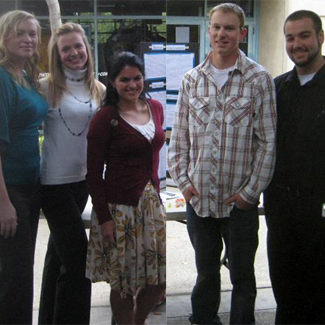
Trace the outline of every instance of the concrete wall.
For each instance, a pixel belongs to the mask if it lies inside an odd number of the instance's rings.
[[[283,33],[283,24],[286,14],[287,0],[261,0],[260,11],[261,14],[260,19],[259,44],[259,63],[266,67],[274,77],[275,77],[283,73],[285,67],[283,66],[286,56]]]
[[[322,16],[325,16],[325,1],[323,0],[290,0],[288,8],[289,14],[293,12],[294,11],[303,9],[315,11],[318,15]]]

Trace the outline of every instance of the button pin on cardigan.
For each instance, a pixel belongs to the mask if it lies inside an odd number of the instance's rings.
[[[112,119],[110,123],[113,127],[115,127],[119,124],[117,120],[113,119]]]

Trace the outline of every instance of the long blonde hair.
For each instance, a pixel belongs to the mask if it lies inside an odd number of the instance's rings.
[[[86,87],[87,87],[92,95],[92,98],[96,100],[99,103],[101,103],[102,97],[99,86],[99,82],[95,80],[94,73],[94,63],[91,51],[91,48],[84,30],[80,25],[75,23],[70,22],[62,25],[52,34],[49,44],[48,48],[49,60],[49,69],[50,75],[48,76],[49,86],[48,98],[49,102],[52,107],[56,107],[62,96],[64,92],[67,88],[65,76],[62,63],[59,55],[57,43],[60,36],[75,32],[80,34],[86,47],[88,58],[86,65],[87,65],[87,70],[85,80]]]
[[[18,10],[7,12],[7,13],[1,16],[0,21],[0,66],[10,73],[10,74],[15,81],[26,88],[30,88],[30,85],[23,77],[19,76],[15,73],[14,66],[11,60],[11,57],[6,45],[6,41],[12,32],[17,36],[18,28],[19,24],[29,19],[33,20],[37,27],[38,44],[40,44],[41,38],[41,28],[39,23],[33,14],[24,11]],[[33,85],[39,90],[39,82],[38,82],[40,70],[38,66],[40,59],[38,48],[31,57],[27,59],[24,66],[27,76]]]

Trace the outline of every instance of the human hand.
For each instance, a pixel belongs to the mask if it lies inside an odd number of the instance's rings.
[[[16,233],[18,223],[17,222],[17,215],[16,211],[14,207],[10,201],[6,201],[8,202],[0,202],[0,235],[7,239],[9,236],[14,237]]]
[[[200,193],[194,188],[195,187],[191,185],[191,186],[186,189],[183,193],[184,198],[187,203],[189,202],[193,195],[199,197],[200,197]]]
[[[226,200],[225,203],[226,204],[228,205],[234,202],[236,207],[242,210],[249,210],[253,209],[256,205],[255,204],[251,204],[247,202],[246,202],[238,193],[234,195]]]
[[[113,220],[111,220],[106,222],[101,225],[102,234],[104,239],[109,241],[110,243],[114,243],[116,242],[115,235],[115,224]]]

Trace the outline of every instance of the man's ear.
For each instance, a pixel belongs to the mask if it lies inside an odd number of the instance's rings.
[[[319,44],[323,44],[324,42],[324,30],[321,30],[318,35]]]
[[[242,41],[244,38],[247,34],[247,28],[243,27],[242,27],[240,31],[241,39]]]

